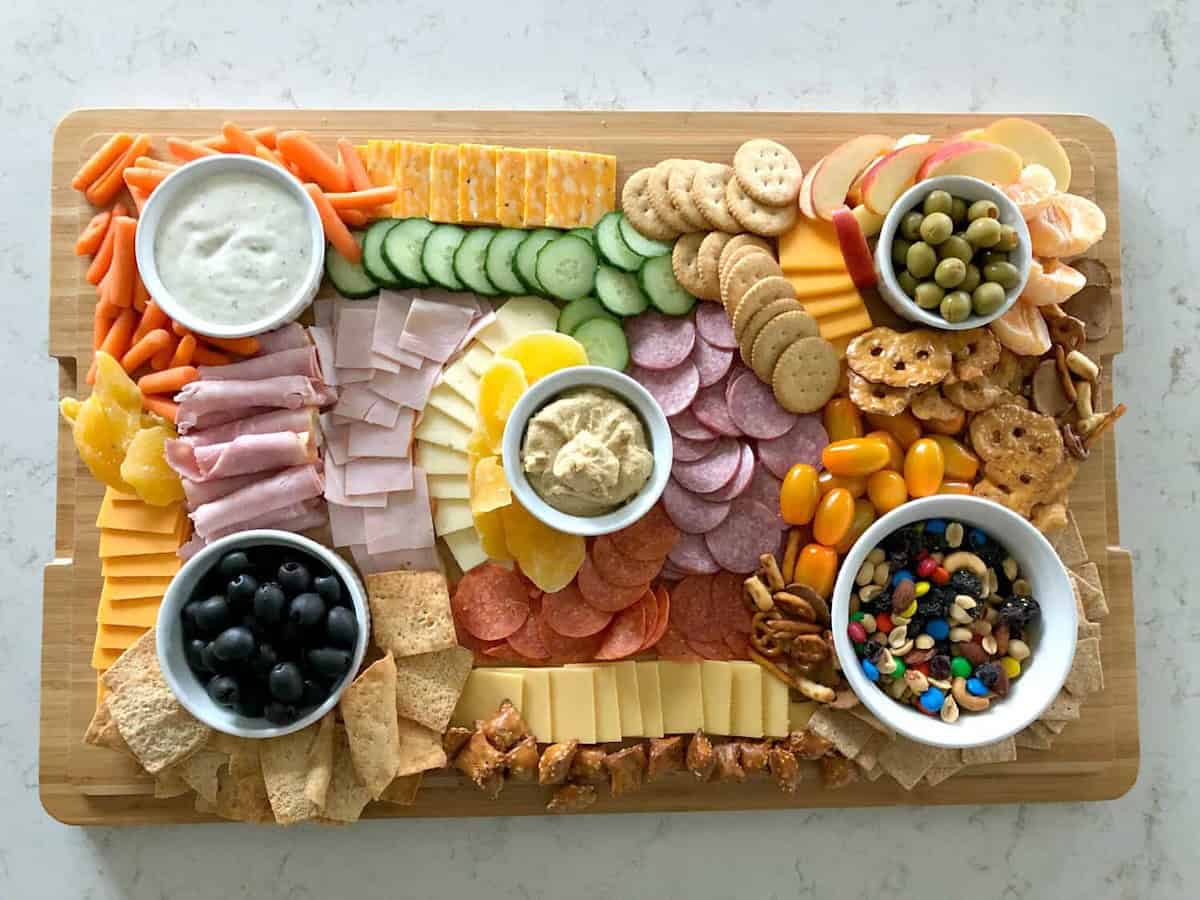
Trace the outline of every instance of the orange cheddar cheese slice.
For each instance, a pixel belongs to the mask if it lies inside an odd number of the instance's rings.
[[[845,346],[852,338],[870,329],[873,323],[865,306],[859,309],[853,309],[817,319],[821,337],[838,345],[839,340],[846,339],[840,346],[840,350],[844,352]]]
[[[430,188],[428,217],[434,222],[453,223],[458,221],[458,146],[447,144],[433,144],[431,151],[429,183]]]
[[[573,228],[579,225],[584,202],[584,167],[582,154],[574,151],[550,149],[548,153],[546,191],[546,226],[560,228]]]
[[[159,534],[101,529],[98,554],[101,559],[113,557],[136,556],[155,554],[174,553],[181,544],[176,534]]]
[[[394,214],[399,217],[425,217],[429,215],[431,178],[431,164],[432,144],[401,141],[396,144],[396,155],[395,176],[399,190],[397,200],[393,206]]]
[[[458,173],[457,194],[458,214],[460,223],[495,223],[497,219],[496,211],[497,189],[497,147],[473,144],[460,144],[458,152]]]
[[[606,214],[614,210],[616,202],[616,157],[611,155],[588,153],[580,154],[582,167],[581,182],[582,206],[579,213],[578,226],[593,226]]]
[[[113,557],[102,559],[101,574],[107,577],[170,577],[179,571],[182,562],[175,553],[162,553],[136,556]]]
[[[856,289],[852,279],[847,272],[817,272],[813,273],[789,273],[784,275],[796,291],[796,298],[803,302],[809,298],[817,298],[854,293]]]
[[[171,579],[167,577],[140,577],[118,578],[109,577],[104,580],[101,595],[102,602],[106,599],[115,603],[119,603],[126,600],[136,600],[148,598],[159,600],[163,597],[170,583]]]
[[[115,502],[138,503],[144,503],[139,496],[135,494],[131,494],[109,487],[106,491],[106,496],[111,496]]]
[[[523,216],[523,226],[527,228],[546,226],[547,179],[548,151],[543,149],[527,149],[526,154],[525,185],[525,194]]]
[[[380,140],[369,140],[366,146],[366,152],[362,160],[371,184],[375,186],[387,186],[393,183],[393,167],[392,142]]]
[[[97,676],[97,687],[96,704],[98,708],[108,693],[107,685],[105,685],[102,677]]]
[[[122,651],[134,643],[144,634],[147,629],[143,627],[123,626],[102,624],[98,627],[96,641],[99,647],[103,649]]]
[[[115,603],[102,593],[97,613],[97,620],[99,624],[131,627],[148,628],[155,626],[162,599],[156,597],[119,601]]]
[[[526,164],[527,150],[512,148],[500,148],[497,153],[496,168],[496,222],[505,227],[520,228],[523,224]]]
[[[122,654],[122,650],[100,647],[99,636],[97,636],[97,640],[95,644],[91,661],[91,668],[97,671],[103,672],[110,668]]]
[[[824,221],[808,219],[802,216],[798,218],[796,224],[778,239],[779,262],[786,274],[805,272],[846,272],[846,267],[833,224]]]
[[[857,292],[852,289],[849,292],[835,296],[811,298],[807,298],[800,301],[806,311],[820,322],[824,318],[826,318],[854,310],[865,309],[865,305]]]
[[[184,517],[184,508],[182,504],[173,504],[161,507],[138,502],[117,501],[114,496],[115,492],[110,488],[106,493],[96,520],[96,527],[124,531],[130,531],[163,534],[176,534]]]

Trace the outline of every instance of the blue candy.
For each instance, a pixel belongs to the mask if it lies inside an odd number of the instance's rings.
[[[900,570],[893,576],[891,584],[894,589],[903,580],[914,581],[914,575],[907,570]]]
[[[970,533],[969,538],[969,542],[972,547],[977,548],[985,546],[989,539],[986,533],[976,527]]]
[[[988,689],[979,678],[972,677],[967,680],[966,685],[968,692],[975,696],[986,696],[988,693]]]
[[[880,674],[878,669],[869,659],[863,659],[861,663],[863,671],[866,676],[870,681],[874,682],[878,681]]]
[[[919,701],[922,707],[929,712],[936,713],[940,711],[945,701],[945,696],[942,690],[935,687],[930,687],[927,691],[922,694]]]
[[[945,640],[948,636],[950,628],[949,623],[943,619],[934,619],[927,622],[924,630],[929,636],[938,641]]]
[[[944,534],[947,525],[946,521],[941,519],[931,519],[926,521],[924,528],[925,532],[932,534]]]

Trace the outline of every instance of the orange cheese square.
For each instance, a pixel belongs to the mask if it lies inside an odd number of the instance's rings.
[[[138,500],[132,502],[116,499],[117,493],[110,488],[106,492],[96,520],[96,527],[118,530],[172,534],[176,532],[184,515],[184,506],[180,503],[165,506],[153,506]]]
[[[805,272],[845,272],[846,267],[839,243],[832,223],[800,217],[792,228],[778,238],[779,263],[786,274]]]
[[[391,151],[392,143],[388,141],[378,140],[369,140],[366,146],[366,152],[362,160],[372,186],[386,186],[392,184],[393,172],[393,159]]]
[[[118,601],[114,603],[108,595],[102,593],[97,613],[97,622],[101,624],[147,628],[155,626],[162,598],[154,597]]]
[[[106,496],[111,496],[115,502],[144,503],[136,494],[130,494],[110,487],[106,489]]]
[[[810,298],[821,298],[855,293],[856,289],[852,279],[847,272],[818,272],[794,273],[784,275],[796,291],[796,298],[803,303]]]
[[[582,206],[579,212],[578,226],[594,226],[605,214],[614,211],[616,203],[616,156],[602,154],[581,153],[582,169],[581,180]]]
[[[434,144],[431,151],[430,174],[430,188],[428,216],[432,222],[455,223],[459,218],[457,185],[458,181],[458,145]]]
[[[527,151],[513,148],[500,148],[497,155],[496,168],[496,201],[497,223],[502,226],[518,228],[523,225],[526,161]]]
[[[401,217],[427,217],[430,213],[431,157],[433,144],[402,141],[396,143],[396,155],[395,176],[399,191],[397,200],[393,207],[394,215]]]
[[[171,578],[165,577],[141,577],[115,578],[111,577],[104,580],[101,596],[102,601],[106,599],[118,603],[122,601],[149,598],[161,600],[170,583]]]
[[[460,144],[458,152],[458,182],[457,189],[459,221],[464,224],[471,223],[493,224],[497,221],[496,208],[497,188],[497,146],[470,144]]]
[[[163,553],[138,556],[113,557],[102,559],[101,574],[108,577],[171,577],[180,569],[181,561],[175,553]]]
[[[836,344],[841,339],[845,338],[847,344],[850,339],[870,329],[873,323],[865,306],[858,309],[853,309],[817,319],[821,337]],[[839,348],[844,352],[845,344]]]
[[[552,149],[548,150],[546,190],[546,226],[560,228],[572,228],[578,226],[584,203],[584,166],[581,154],[574,151]]]
[[[826,297],[805,298],[800,301],[806,311],[820,322],[820,320],[855,310],[865,310],[865,305],[859,294],[852,290],[847,293]]]
[[[97,640],[94,646],[93,653],[90,665],[94,670],[102,672],[111,667],[122,654],[123,650],[105,648],[100,645],[99,636],[97,636]]]
[[[178,534],[159,534],[101,529],[98,554],[101,559],[113,557],[134,556],[153,554],[174,553],[180,545]]]
[[[548,159],[548,150],[536,149],[526,149],[525,192],[523,216],[523,226],[527,228],[546,226],[547,173]]]
[[[104,649],[123,651],[140,638],[148,628],[140,627],[100,624],[97,630],[97,644]]]

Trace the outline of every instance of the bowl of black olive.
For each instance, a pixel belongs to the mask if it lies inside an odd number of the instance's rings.
[[[233,534],[210,544],[185,563],[169,585],[158,617],[156,634],[160,668],[183,707],[211,728],[240,737],[269,738],[300,730],[329,712],[362,663],[369,635],[369,613],[365,592],[353,569],[332,550],[300,535],[276,530],[257,530]]]

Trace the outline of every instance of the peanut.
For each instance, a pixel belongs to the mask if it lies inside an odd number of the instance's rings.
[[[920,650],[925,650],[933,648],[935,644],[935,641],[933,637],[927,634],[920,634],[915,640],[915,647]]]
[[[1019,662],[1028,658],[1031,653],[1030,649],[1024,640],[1017,639],[1009,640],[1008,647],[1008,655]]]
[[[946,698],[940,711],[940,717],[943,721],[951,724],[958,720],[959,714],[959,709],[956,701],[953,696]]]
[[[956,549],[961,546],[964,536],[964,529],[961,523],[957,522],[952,522],[947,525],[945,532],[945,538],[947,545],[953,549]]]
[[[855,584],[861,587],[871,583],[874,573],[875,565],[869,561],[864,561],[855,577]]]
[[[951,628],[948,636],[950,641],[956,643],[971,642],[973,634],[968,628],[957,627],[959,628]]]

